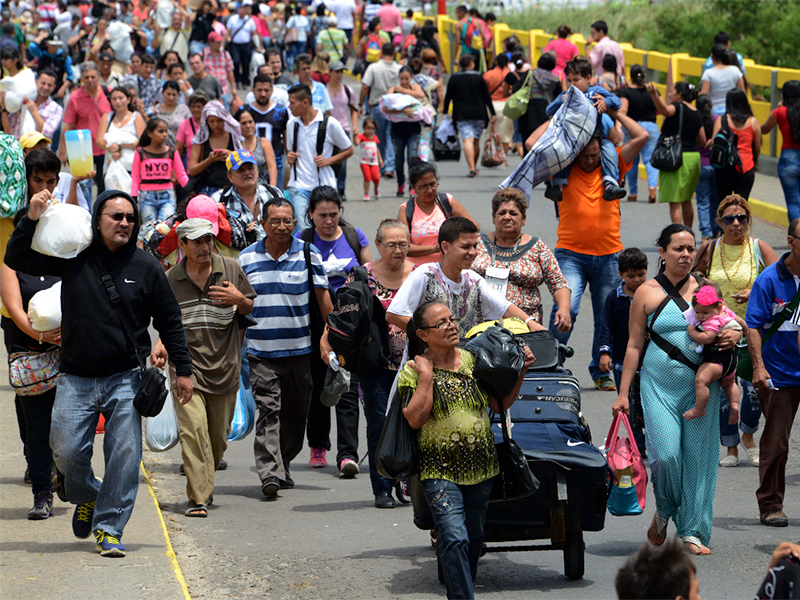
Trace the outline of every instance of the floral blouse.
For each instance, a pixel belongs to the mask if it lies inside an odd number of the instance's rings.
[[[405,348],[407,341],[407,333],[393,324],[388,324],[391,369],[396,371],[400,367]],[[370,262],[365,265],[368,275],[368,285],[371,291],[376,295],[385,310],[389,307],[398,290],[388,288],[381,284],[372,270]],[[345,283],[345,285],[353,280],[352,270]],[[416,264],[412,269],[416,269]]]
[[[471,268],[484,277],[488,267],[492,266],[510,269],[506,298],[527,314],[534,317],[541,324],[543,320],[543,309],[538,287],[545,282],[552,296],[559,289],[567,288],[568,284],[559,267],[556,259],[551,250],[538,238],[534,237],[528,242],[515,249],[496,246],[489,238],[487,234],[482,233],[477,247],[477,256]],[[492,257],[493,249],[495,253],[494,261]]]

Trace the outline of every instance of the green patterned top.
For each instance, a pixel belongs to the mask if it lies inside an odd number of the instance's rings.
[[[472,375],[475,360],[473,355],[460,348],[462,363],[457,372],[433,367],[433,405],[429,418],[419,431],[420,461],[420,479],[442,479],[461,485],[474,485],[496,476],[500,472],[491,425],[486,409],[488,398]],[[407,363],[399,375],[398,387],[403,406],[407,406],[417,387],[419,376]]]

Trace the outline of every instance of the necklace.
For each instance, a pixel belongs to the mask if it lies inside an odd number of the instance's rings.
[[[741,252],[739,258],[735,261],[735,265],[729,271],[727,254],[725,248],[724,237],[720,244],[720,255],[722,267],[726,277],[733,288],[739,291],[750,288],[753,280],[753,261],[749,259],[749,277],[747,283],[742,287],[735,285],[732,278],[738,276],[744,260],[745,256],[752,257],[750,245],[750,237],[746,236],[745,242],[741,247]]]

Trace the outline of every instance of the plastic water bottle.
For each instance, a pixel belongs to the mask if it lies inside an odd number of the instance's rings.
[[[632,487],[632,479],[630,475],[624,475],[620,478],[619,483],[619,487],[622,488],[627,488]]]
[[[92,135],[90,131],[84,129],[82,130],[70,130],[65,133],[65,140],[67,153],[69,161],[71,174],[77,177],[84,177],[94,169],[92,142]]]

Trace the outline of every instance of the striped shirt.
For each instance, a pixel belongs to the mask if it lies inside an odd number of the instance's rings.
[[[308,269],[304,255],[304,242],[293,237],[289,250],[276,260],[265,250],[265,241],[259,241],[245,248],[237,258],[257,295],[252,315],[259,323],[247,329],[248,353],[263,358],[276,358],[303,355],[311,352]],[[314,288],[328,289],[328,282],[321,255],[312,243],[310,259]]]

